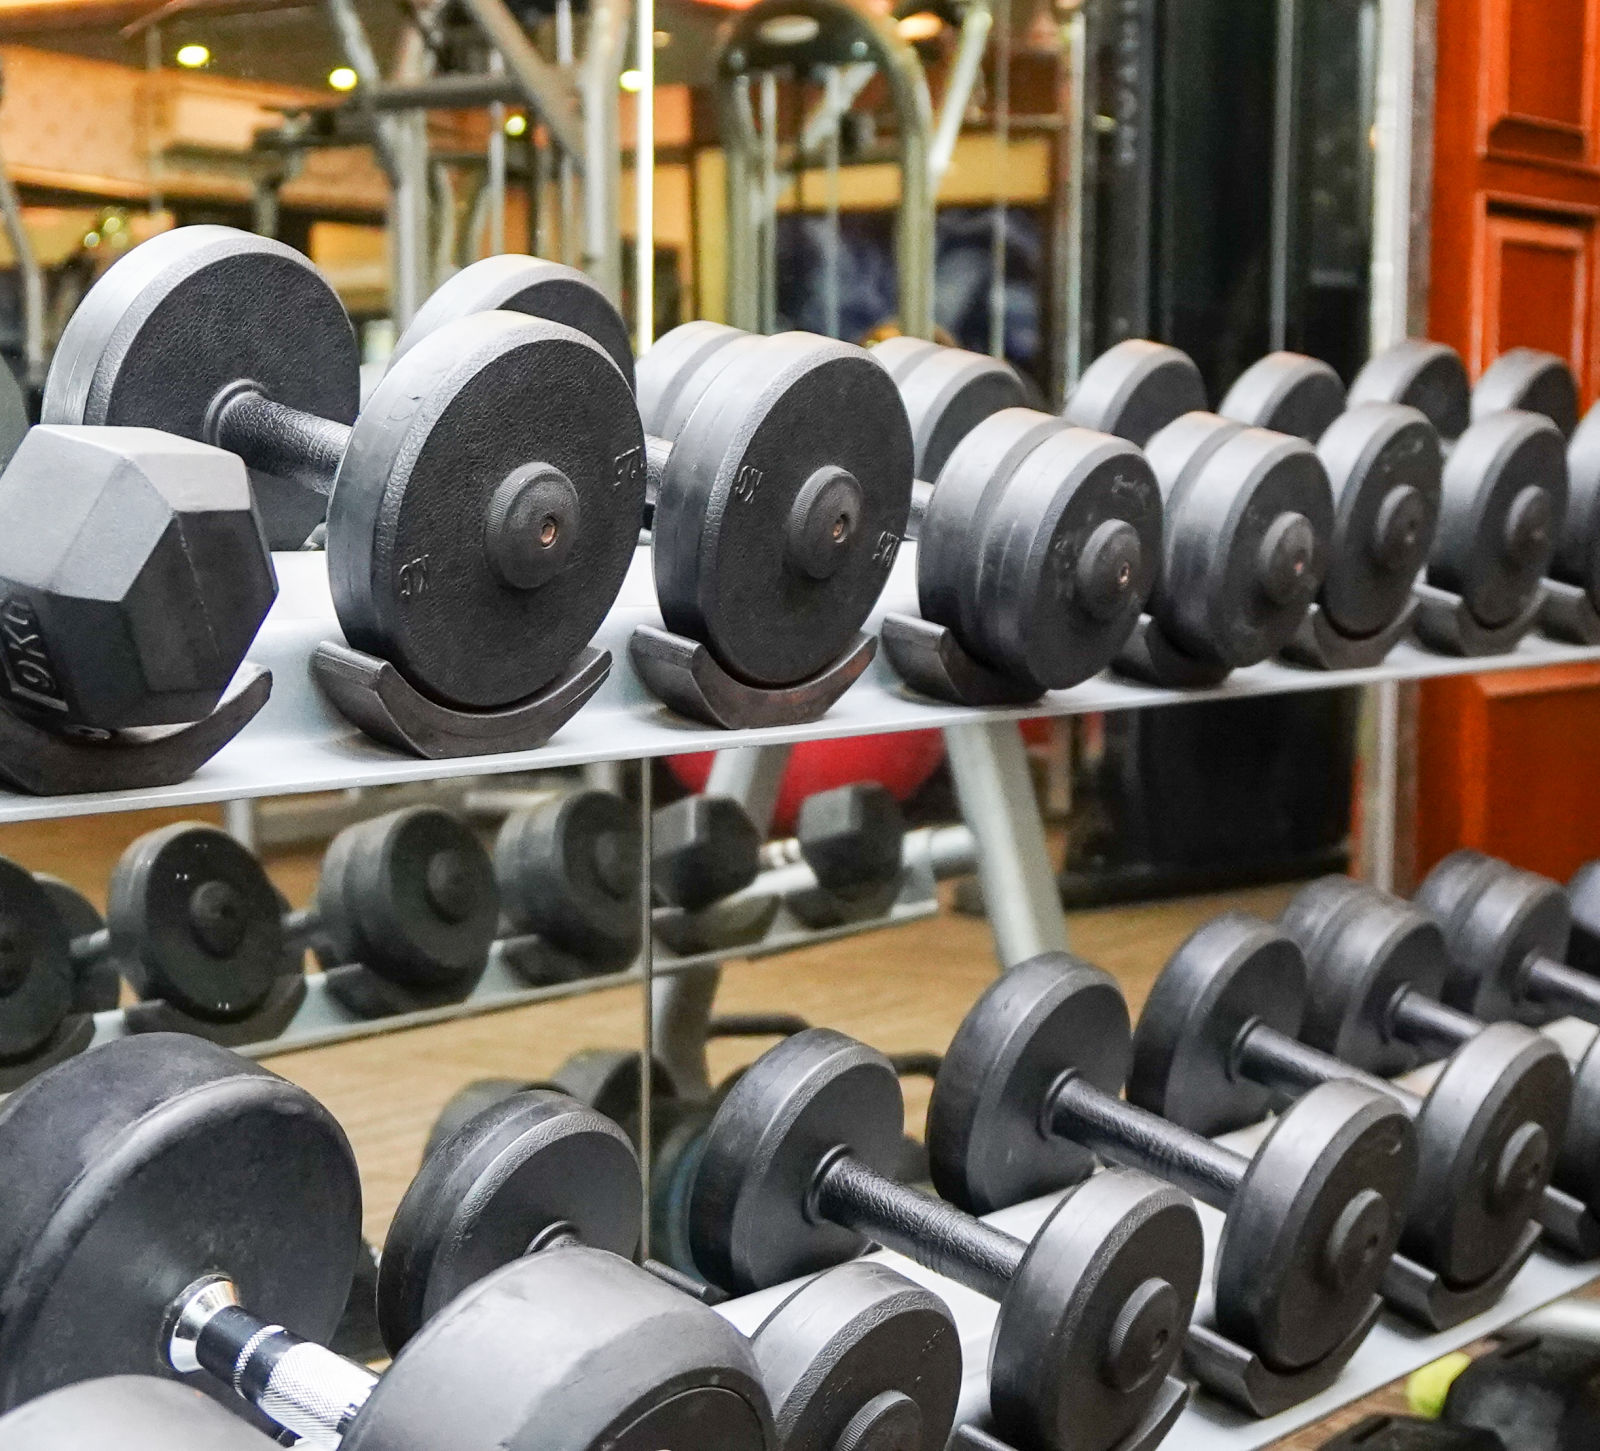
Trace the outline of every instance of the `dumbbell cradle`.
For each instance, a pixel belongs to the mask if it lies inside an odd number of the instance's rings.
[[[1307,1003],[1307,968],[1294,937],[1242,912],[1230,912],[1197,929],[1174,954],[1155,982],[1134,1036],[1128,1100],[1202,1134],[1216,1134],[1258,1123],[1277,1103],[1294,1101],[1318,1085],[1350,1081],[1395,1098],[1415,1124],[1419,1165],[1396,1255],[1381,1282],[1385,1298],[1401,1312],[1433,1329],[1448,1328],[1492,1305],[1532,1251],[1540,1232],[1530,1221],[1547,1186],[1570,1102],[1570,1074],[1555,1044],[1515,1024],[1502,1024],[1472,1037],[1455,1051],[1424,1098],[1297,1040]]]

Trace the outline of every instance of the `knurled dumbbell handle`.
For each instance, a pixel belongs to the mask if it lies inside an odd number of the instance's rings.
[[[1235,1049],[1238,1071],[1245,1077],[1294,1099],[1327,1082],[1354,1081],[1396,1100],[1414,1117],[1421,1109],[1421,1101],[1415,1094],[1383,1078],[1364,1072],[1320,1050],[1304,1044],[1272,1028],[1257,1024],[1241,1034]]]
[[[1211,1207],[1226,1211],[1250,1163],[1244,1155],[1107,1093],[1074,1075],[1064,1078],[1052,1092],[1045,1117],[1053,1132],[1086,1148],[1110,1162],[1144,1171],[1179,1187]]]
[[[210,428],[216,445],[240,456],[250,467],[291,480],[317,493],[329,495],[352,432],[350,426],[272,400],[254,388],[240,388],[214,407]]]
[[[1485,1026],[1482,1021],[1408,988],[1397,996],[1392,1009],[1392,1025],[1397,1037],[1425,1051],[1446,1055],[1477,1035]]]
[[[936,1198],[893,1181],[847,1153],[835,1153],[820,1169],[812,1191],[819,1216],[851,1229],[988,1298],[998,1301],[1005,1296],[1027,1249],[1022,1241]]]
[[[1527,991],[1540,1002],[1594,1022],[1600,1022],[1600,979],[1566,964],[1544,956],[1534,956],[1528,964]]]

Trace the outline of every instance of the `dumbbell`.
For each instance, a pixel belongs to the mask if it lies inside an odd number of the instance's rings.
[[[1529,1228],[1548,1183],[1570,1105],[1570,1072],[1556,1044],[1516,1024],[1499,1024],[1472,1035],[1451,1054],[1425,1098],[1297,1040],[1307,1010],[1307,967],[1295,936],[1244,912],[1231,911],[1200,927],[1179,947],[1156,979],[1134,1033],[1127,1101],[1207,1137],[1247,1127],[1320,1085],[1354,1080],[1394,1099],[1413,1120],[1419,1167],[1405,1211],[1398,1253],[1440,1284],[1444,1294],[1411,1294],[1411,1275],[1384,1284],[1390,1303],[1437,1330],[1481,1311],[1485,1295],[1497,1295],[1531,1250],[1538,1231]],[[1289,914],[1304,930],[1308,908],[1303,893]]]
[[[117,1447],[119,1451],[270,1451],[277,1443],[226,1411],[200,1391],[147,1375],[122,1375],[77,1382],[32,1400],[0,1418],[0,1443],[10,1451],[65,1451],[77,1447]]]
[[[1402,1232],[1418,1156],[1411,1122],[1392,1097],[1348,1080],[1316,1086],[1285,1110],[1252,1158],[1117,1097],[1130,1063],[1131,1038],[1127,1007],[1115,981],[1095,967],[1062,953],[1045,953],[1012,968],[988,988],[962,1022],[945,1054],[930,1102],[927,1137],[934,1185],[947,1199],[980,1213],[1084,1180],[1097,1157],[1167,1179],[1228,1216],[1214,1270],[1215,1324],[1221,1334],[1277,1374],[1291,1374],[1347,1355],[1377,1310],[1374,1296]]]
[[[913,337],[895,336],[872,343],[869,352],[894,380],[911,423],[914,449],[913,468],[917,480],[936,481],[954,450],[973,429],[997,412],[1027,406],[1027,392],[1017,372],[1003,359]]]
[[[644,495],[643,439],[627,380],[602,345],[561,323],[495,311],[462,318],[419,337],[384,377],[357,419],[359,357],[352,327],[334,291],[304,257],[274,240],[214,225],[165,232],[130,250],[94,285],[67,324],[47,377],[42,414],[48,423],[139,424],[219,445],[244,458],[274,546],[297,547],[325,509],[330,582],[338,620],[351,647],[390,663],[423,696],[450,709],[502,708],[537,695],[585,648],[616,596],[631,562]]]
[[[990,1407],[1000,1436],[1031,1451],[1075,1451],[1116,1445],[1148,1414],[1179,1351],[1201,1273],[1202,1247],[1197,1215],[1186,1196],[1137,1174],[1107,1173],[1076,1188],[1028,1244],[888,1176],[904,1129],[904,1107],[896,1071],[879,1052],[829,1029],[812,1029],[786,1039],[754,1062],[727,1094],[706,1137],[691,1200],[691,1243],[696,1266],[710,1282],[734,1293],[757,1290],[846,1261],[874,1240],[1000,1304],[989,1364]]]
[[[1438,1000],[1451,966],[1439,924],[1412,905],[1347,877],[1329,876],[1302,887],[1284,911],[1280,925],[1303,949],[1308,976],[1305,1017],[1298,1034],[1304,1041],[1362,1069],[1388,1078],[1408,1070],[1426,1059],[1449,1055],[1488,1031],[1483,1018]],[[1600,1041],[1572,1069],[1572,1107],[1554,1155],[1553,1190],[1545,1191],[1538,1215],[1548,1234],[1569,1250],[1589,1256],[1600,1248]]]
[[[808,795],[800,804],[793,838],[768,843],[761,851],[762,870],[779,870],[803,862],[814,881],[782,892],[783,903],[805,926],[820,929],[886,912],[898,894],[902,882],[906,825],[903,811],[891,792],[878,782],[857,782]]]
[[[344,1302],[359,1241],[360,1189],[355,1159],[338,1124],[310,1094],[219,1046],[187,1035],[154,1034],[115,1041],[50,1069],[0,1106],[0,1154],[11,1169],[0,1183],[0,1293],[8,1309],[0,1333],[0,1410],[83,1379],[156,1369],[225,1396],[228,1389],[308,1445],[357,1451],[496,1448],[536,1441],[557,1451],[621,1446],[765,1450],[772,1444],[770,1415],[747,1344],[719,1316],[614,1255],[565,1246],[519,1260],[472,1286],[413,1340],[382,1377],[321,1347]]]
[[[1293,635],[1322,585],[1334,523],[1333,498],[1326,471],[1305,440],[1246,426],[1204,411],[1204,388],[1194,362],[1175,348],[1137,340],[1116,345],[1089,365],[1063,413],[1068,422],[1118,435],[1143,448],[1161,490],[1163,522],[1160,565],[1147,609],[1158,638],[1147,643],[1148,662],[1129,667],[1159,676],[1182,676],[1182,661],[1198,662],[1202,675],[1253,664],[1277,652]]]
[[[643,1211],[639,1162],[622,1128],[597,1111],[557,1092],[536,1089],[511,1096],[471,1117],[429,1155],[399,1204],[381,1255],[377,1305],[385,1344],[398,1354],[439,1311],[472,1285],[506,1264],[559,1243],[575,1243],[629,1259],[637,1250]],[[752,1338],[752,1350],[775,1410],[780,1441],[787,1451],[880,1446],[886,1451],[942,1451],[954,1417],[961,1376],[961,1352],[954,1322],[939,1299],[879,1265],[841,1266],[801,1289],[770,1316]]]

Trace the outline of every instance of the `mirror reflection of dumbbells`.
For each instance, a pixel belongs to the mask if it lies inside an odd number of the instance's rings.
[[[1067,1196],[1031,1241],[1023,1241],[889,1176],[904,1132],[904,1105],[895,1069],[880,1053],[834,1030],[812,1029],[788,1038],[757,1060],[728,1091],[706,1137],[692,1192],[690,1234],[695,1266],[711,1283],[733,1293],[755,1291],[840,1264],[875,1242],[999,1304],[988,1368],[993,1429],[1006,1443],[1033,1451],[1082,1451],[1156,1440],[1183,1406],[1188,1391],[1171,1377],[1200,1278],[1203,1251],[1197,1214],[1186,1196],[1141,1174],[1119,1171],[1096,1175]]]
[[[63,1451],[72,1447],[117,1447],[119,1451],[271,1451],[278,1443],[231,1414],[199,1390],[149,1375],[128,1374],[79,1381],[32,1400],[0,1418],[0,1442],[10,1451]]]
[[[360,1187],[354,1156],[338,1124],[309,1094],[228,1050],[186,1034],[124,1038],[55,1066],[0,1105],[0,1153],[12,1169],[0,1183],[0,1218],[12,1235],[0,1275],[7,1313],[0,1339],[0,1411],[77,1381],[158,1367],[303,1438],[302,1444],[355,1451],[489,1450],[529,1440],[565,1451],[617,1446],[688,1451],[712,1445],[767,1451],[774,1445],[770,1411],[748,1343],[715,1313],[617,1256],[562,1242],[503,1266],[442,1310],[381,1376],[321,1347],[345,1300],[359,1243]]]
[[[1315,935],[1330,903],[1302,891],[1285,915],[1284,931],[1244,912],[1229,912],[1197,929],[1175,952],[1152,987],[1134,1034],[1128,1100],[1208,1137],[1246,1127],[1321,1084],[1354,1080],[1393,1097],[1413,1119],[1418,1149],[1418,1168],[1397,1250],[1380,1287],[1390,1305],[1431,1329],[1446,1329],[1493,1305],[1539,1240],[1538,1213],[1568,1118],[1571,1076],[1557,1045],[1529,1028],[1503,1022],[1474,1033],[1451,1052],[1424,1098],[1300,1041],[1308,1003],[1307,967],[1298,942]]]
[[[928,1146],[935,1187],[947,1198],[976,1212],[990,1211],[1081,1181],[1094,1170],[1096,1157],[1165,1178],[1226,1215],[1210,1301],[1186,1336],[1187,1368],[1212,1391],[1257,1414],[1272,1414],[1331,1384],[1380,1311],[1377,1292],[1401,1235],[1417,1164],[1416,1138],[1408,1116],[1389,1094],[1346,1080],[1315,1086],[1283,1111],[1251,1158],[1118,1097],[1131,1058],[1131,1028],[1122,992],[1109,975],[1068,955],[1050,952],[1013,967],[983,994],[955,1033],[936,1078],[928,1119]]]
[[[1491,985],[1472,994],[1462,1006],[1449,1006],[1441,997],[1452,968],[1439,924],[1415,906],[1350,878],[1328,877],[1303,887],[1283,914],[1282,925],[1303,950],[1308,971],[1306,1013],[1299,1034],[1304,1041],[1366,1071],[1390,1078],[1461,1049],[1501,1016],[1508,1003]],[[1600,1041],[1598,1037],[1572,1067],[1572,1102],[1564,1134],[1552,1142],[1553,1180],[1541,1197],[1537,1216],[1551,1241],[1566,1252],[1587,1258],[1600,1252],[1600,1143]]]
[[[628,1259],[637,1252],[642,1216],[640,1166],[628,1138],[608,1117],[564,1094],[534,1087],[489,1104],[431,1147],[396,1212],[379,1262],[378,1319],[388,1350],[397,1354],[464,1290],[509,1263],[558,1243],[579,1244]],[[961,1381],[961,1351],[954,1321],[939,1298],[879,1264],[856,1263],[836,1268],[803,1286],[766,1316],[750,1340],[784,1447],[819,1451],[868,1446],[889,1451],[940,1451],[950,1431]],[[694,1291],[678,1275],[647,1262],[667,1283]]]

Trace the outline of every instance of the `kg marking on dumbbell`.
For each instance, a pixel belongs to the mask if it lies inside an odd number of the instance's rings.
[[[1130,1065],[1131,1036],[1127,1007],[1116,982],[1103,972],[1065,954],[1049,952],[1010,969],[983,994],[956,1032],[936,1078],[927,1123],[933,1182],[943,1196],[978,1213],[993,1210],[1082,1180],[1094,1170],[1096,1156],[1167,1179],[1227,1216],[1214,1271],[1214,1309],[1191,1326],[1187,1340],[1188,1367],[1206,1386],[1258,1415],[1282,1409],[1330,1384],[1378,1316],[1378,1287],[1400,1237],[1417,1162],[1411,1122],[1392,1097],[1348,1080],[1316,1086],[1284,1111],[1252,1158],[1117,1097]]]
[[[1246,1127],[1321,1084],[1355,1080],[1394,1098],[1413,1119],[1419,1162],[1399,1244],[1380,1288],[1391,1306],[1433,1330],[1448,1328],[1493,1305],[1540,1238],[1532,1216],[1539,1210],[1566,1122],[1571,1094],[1571,1073],[1555,1044],[1518,1024],[1500,1024],[1473,1034],[1452,1052],[1424,1098],[1298,1040],[1307,1009],[1307,967],[1297,941],[1315,935],[1317,903],[1302,892],[1287,912],[1284,931],[1242,912],[1229,912],[1200,927],[1179,947],[1156,980],[1135,1030],[1127,1100],[1208,1137]]]

